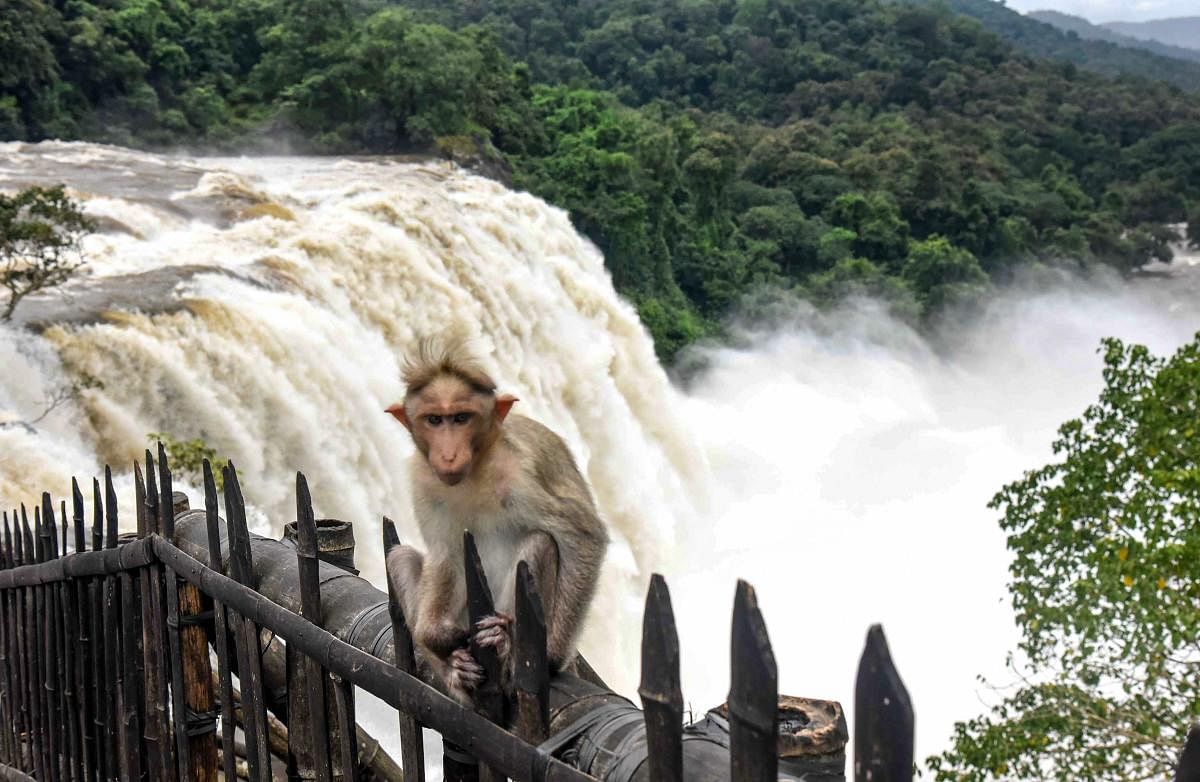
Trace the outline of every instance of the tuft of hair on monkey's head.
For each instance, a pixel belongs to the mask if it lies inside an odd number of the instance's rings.
[[[449,375],[460,379],[478,393],[494,396],[497,386],[472,347],[470,338],[463,333],[449,333],[444,335],[420,338],[415,350],[406,357],[402,369],[402,380],[405,386],[405,399],[409,398],[419,393],[434,380],[443,375]]]

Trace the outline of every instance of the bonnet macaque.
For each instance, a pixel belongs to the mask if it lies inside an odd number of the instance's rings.
[[[411,546],[396,546],[387,556],[387,571],[419,649],[451,694],[463,700],[483,681],[483,670],[468,651],[468,641],[494,647],[507,668],[510,652],[517,563],[526,560],[536,580],[545,611],[549,661],[559,670],[573,659],[576,635],[591,600],[608,539],[588,487],[564,441],[550,429],[526,417],[510,413],[516,397],[496,394],[496,385],[461,341],[423,342],[404,368],[405,397],[387,409],[410,433],[417,450],[410,463],[414,513],[428,551],[423,554]],[[462,543],[464,529],[473,533],[496,604],[496,613],[469,628]]]

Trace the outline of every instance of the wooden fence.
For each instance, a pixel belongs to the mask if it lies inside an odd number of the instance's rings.
[[[369,692],[397,711],[405,780],[419,782],[425,777],[421,727],[435,730],[453,748],[443,761],[446,780],[594,780],[560,756],[550,731],[544,618],[536,585],[522,562],[517,582],[513,693],[499,690],[498,661],[488,649],[472,650],[489,675],[470,710],[420,680],[411,637],[393,594],[390,603],[395,665],[362,651],[323,629],[315,524],[306,479],[297,475],[297,562],[301,610],[296,614],[259,594],[239,479],[232,465],[223,470],[224,536],[214,475],[205,463],[206,562],[175,545],[172,477],[161,445],[156,463],[148,450],[144,470],[135,464],[136,534],[118,537],[118,509],[110,471],[92,485],[90,536],[84,496],[74,482],[70,509],[45,494],[31,521],[25,507],[4,515],[0,569],[0,778],[99,782],[103,780],[366,779],[355,716],[355,688]],[[752,587],[741,581],[734,602],[727,742],[720,768],[710,768],[703,778],[751,781],[797,778],[779,770],[779,749],[790,728],[780,723],[775,659]],[[644,709],[644,761],[605,779],[683,780],[685,769],[678,643],[667,584],[655,575],[646,600],[639,693]],[[911,780],[913,772],[913,712],[878,626],[869,632],[857,680],[854,773],[857,780]],[[297,704],[284,747],[264,689],[264,638],[282,639],[287,648],[287,691]],[[472,621],[492,611],[491,595],[469,534],[464,545]],[[393,525],[384,523],[384,548],[399,544]],[[1180,772],[1200,754],[1200,741],[1192,741]]]

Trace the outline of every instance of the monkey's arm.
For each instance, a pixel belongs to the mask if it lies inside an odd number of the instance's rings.
[[[446,564],[435,561],[427,562],[420,552],[410,546],[398,546],[388,552],[386,559],[387,575],[399,600],[407,622],[412,629],[414,641],[421,658],[437,682],[443,685],[449,693],[463,702],[469,702],[469,691],[482,681],[483,670],[471,657],[464,647],[469,632],[457,624],[455,573]]]

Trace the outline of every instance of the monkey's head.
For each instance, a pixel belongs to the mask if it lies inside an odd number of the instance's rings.
[[[416,355],[405,364],[403,376],[407,389],[403,400],[386,409],[408,429],[417,448],[439,480],[451,487],[468,478],[476,461],[498,438],[501,424],[517,400],[513,395],[496,395],[496,385],[461,343],[435,343],[422,341]]]

